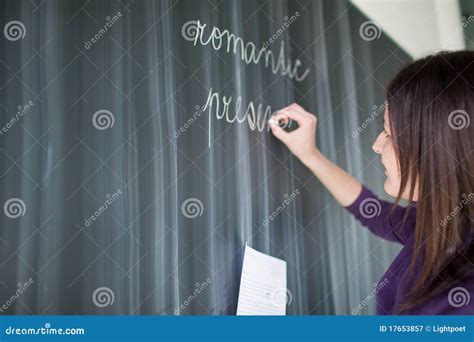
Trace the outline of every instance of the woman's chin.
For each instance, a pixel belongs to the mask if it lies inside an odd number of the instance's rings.
[[[397,191],[388,177],[387,177],[384,184],[384,189],[387,194],[393,197],[396,197],[398,193],[397,192]]]

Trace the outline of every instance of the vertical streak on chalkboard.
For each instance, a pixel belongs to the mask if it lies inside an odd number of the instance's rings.
[[[323,1],[312,2],[312,8],[315,13],[318,13],[317,20],[312,20],[312,34],[316,37],[323,37],[318,40],[318,44],[312,44],[312,55],[319,65],[318,85],[315,89],[315,96],[311,98],[310,107],[314,108],[316,115],[319,115],[319,120],[317,132],[317,143],[322,151],[328,156],[333,157],[335,152],[334,147],[334,123],[332,119],[324,120],[322,116],[326,113],[329,114],[333,105],[330,91],[331,87],[329,75],[330,65],[328,55],[328,46],[326,38],[324,35],[328,25],[325,21],[325,15]],[[332,273],[328,265],[324,265],[319,271],[318,277],[319,281],[313,291],[312,295],[316,298],[321,298],[332,289]],[[328,229],[330,227],[328,215],[322,215],[321,219],[316,221],[315,224],[321,224],[322,228],[318,230],[319,232],[316,236],[322,241],[327,241],[329,236]],[[335,305],[331,302],[329,304],[318,307],[319,312],[330,313]],[[319,250],[310,254],[309,258],[314,259],[327,252]],[[314,197],[318,196],[319,201],[331,200],[323,193],[313,195]],[[314,311],[314,308],[309,307],[306,312]],[[332,296],[328,301],[332,300]]]
[[[208,112],[208,145],[209,149],[211,147],[212,135],[212,124],[211,126],[212,119],[211,114],[212,116],[211,108],[209,105]]]
[[[261,158],[256,159],[255,162],[262,165],[255,165],[254,170],[261,173],[256,179],[263,179],[263,183],[257,184],[263,188],[263,199],[258,196],[254,196],[259,202],[257,206],[262,213],[263,217],[268,217],[270,214],[270,201],[269,194],[271,193],[269,172],[270,164],[265,145],[268,144],[269,136],[272,134],[263,129],[260,145],[255,148],[261,154]],[[269,69],[264,67],[257,67],[258,73],[255,78],[255,89],[259,89],[258,100],[268,100],[268,97],[262,94],[268,90],[268,84],[272,85],[271,78]],[[267,37],[268,32],[273,32],[275,28],[273,20],[261,20],[257,26],[255,22],[252,22],[254,26],[252,31],[255,33],[257,49],[262,46],[262,37]],[[259,248],[262,252],[271,254],[271,236],[270,227],[267,226],[262,229],[261,237],[259,240],[259,245],[254,247]],[[262,8],[271,18],[276,18],[276,12],[274,2],[267,2]],[[263,34],[260,32],[263,27]]]
[[[169,305],[176,308],[179,304],[180,297],[179,274],[179,257],[178,253],[179,247],[178,242],[178,238],[172,235],[171,248],[170,252],[167,256],[170,267],[173,280],[171,293],[163,293],[161,300],[162,306],[166,307]],[[180,226],[177,221],[179,204],[178,199],[178,186],[175,181],[173,188],[172,195],[170,199],[171,209],[171,216],[168,218],[170,227],[177,227],[179,235]],[[167,82],[163,91],[168,99],[168,93],[173,93],[177,86],[176,77],[175,73],[177,69],[173,67],[174,62],[166,60],[165,69],[168,71],[166,80]],[[173,20],[173,16],[167,15],[161,18],[161,26],[166,30],[162,30],[162,39],[166,44],[169,50],[173,49],[173,45],[166,37],[172,37],[172,28],[175,27]],[[169,132],[174,132],[176,128],[176,121],[172,115],[178,111],[177,104],[173,101],[167,116],[167,131],[162,140],[163,142],[168,139]],[[170,151],[171,157],[166,160],[171,160],[175,163],[169,163],[168,173],[173,175],[173,179],[178,179],[177,149],[174,144]],[[164,6],[162,1],[162,7],[160,13],[167,13],[173,4],[173,2],[168,0]],[[155,46],[160,46],[158,41]],[[170,273],[167,269],[165,272]]]
[[[150,192],[150,196],[144,208],[140,208],[139,213],[144,216],[142,222],[137,223],[144,237],[143,242],[151,253],[150,264],[144,277],[138,282],[141,300],[136,305],[139,309],[133,314],[172,314],[167,308],[175,308],[179,306],[181,298],[180,294],[180,275],[178,245],[181,228],[178,192],[178,148],[179,140],[175,140],[172,136],[172,132],[176,131],[177,123],[174,116],[178,111],[176,103],[173,99],[177,85],[176,78],[176,70],[171,59],[166,58],[172,43],[166,38],[172,36],[172,17],[159,15],[168,11],[171,3],[167,2],[151,2],[152,10],[144,12],[147,22],[159,23],[160,30],[152,30],[147,38],[151,41],[149,45],[154,51],[146,55],[146,70],[154,70],[147,79],[149,91],[148,106],[142,109],[151,110],[146,116],[145,123],[149,118],[153,124],[141,126],[139,135],[143,140],[141,153],[148,156],[145,165],[151,164],[152,173],[141,172],[139,179],[143,179],[143,193]],[[156,55],[160,58],[162,67],[156,70]],[[147,311],[141,308],[145,299]],[[176,230],[176,234],[170,234],[169,229]],[[145,179],[144,175],[150,175],[149,182]]]
[[[48,118],[53,120],[44,120],[44,117],[35,122],[29,121],[23,122],[24,128],[30,132],[35,132],[35,127],[49,127],[53,121],[56,127],[67,127],[68,123],[62,116],[55,114],[62,112],[64,96],[61,89],[50,88],[48,100],[42,103],[34,98],[35,106],[40,106],[43,111],[48,114]],[[60,229],[43,240],[44,244],[37,252],[29,248],[19,248],[18,254],[25,260],[42,260],[48,258],[51,250],[55,250],[66,235],[66,229]],[[54,201],[61,200],[61,186],[67,181],[64,174],[60,174],[55,177],[54,184],[42,185],[45,189],[41,193],[41,197],[37,197],[39,206],[49,209]],[[45,79],[51,79],[57,72],[55,67],[61,59],[61,54],[53,54],[40,73],[38,71],[39,65],[19,69],[19,76],[23,80],[30,80],[35,78],[34,74],[40,75]],[[43,281],[35,281],[38,296],[35,304],[42,308],[47,306],[51,303],[46,299],[48,292],[57,293],[61,291],[60,282],[56,281],[49,286]],[[53,18],[57,18],[57,8],[49,2],[46,6],[46,14],[38,17],[40,24],[47,26],[45,36],[51,36],[55,34],[53,25],[45,25]],[[18,230],[18,239],[24,243],[31,239],[31,224],[22,219]],[[31,275],[31,269],[23,267],[17,267],[16,279],[21,280],[28,279]],[[35,162],[33,158],[20,158],[21,162],[16,165],[22,169],[31,170],[34,166]],[[60,279],[62,269],[53,262],[48,278]],[[62,140],[57,141],[53,138],[48,146],[58,146],[56,153],[62,153]],[[62,220],[68,216],[63,210],[55,211],[54,220]],[[60,52],[63,41],[51,41],[50,48]],[[13,186],[14,191],[20,190],[23,196],[27,194],[35,196],[28,186],[23,186],[23,189],[17,189]],[[21,49],[21,54],[14,57],[23,60],[29,55],[28,49]],[[28,142],[26,135],[22,135],[18,145],[26,147]],[[22,93],[22,103],[26,103],[31,95],[26,98],[26,93]],[[24,11],[22,20],[33,19],[27,17],[29,11]],[[21,297],[22,305],[28,305],[27,298]],[[2,176],[2,187],[10,183]],[[18,314],[21,309],[16,305],[14,314]],[[6,100],[2,96],[1,104],[6,104]],[[5,276],[2,268],[2,282]],[[0,295],[3,304],[5,297]],[[35,259],[33,252],[39,254]],[[3,265],[6,261],[2,259],[0,263]],[[30,31],[31,37],[36,33]],[[6,228],[6,225],[2,225],[2,230]],[[1,16],[6,16],[6,10]],[[41,217],[42,223],[46,217]],[[11,94],[13,99],[15,94]],[[41,216],[45,213],[41,212]]]
[[[208,220],[206,224],[209,230],[207,233],[210,235],[208,239],[212,242],[206,245],[209,246],[208,256],[206,261],[212,273],[212,280],[210,284],[209,295],[206,306],[210,310],[214,310],[220,313],[220,307],[223,296],[220,290],[216,273],[216,260],[218,260],[218,252],[216,249],[215,231],[222,218],[218,217],[218,212],[214,210],[215,206],[219,207],[219,198],[220,194],[215,195],[216,185],[217,179],[215,170],[218,166],[219,158],[216,158],[215,142],[213,143],[211,110],[208,108],[204,113],[204,117],[208,114],[208,153],[208,175],[210,179],[210,183],[206,183],[204,190],[207,197],[207,203],[206,207]],[[201,20],[211,26],[211,16],[205,7],[199,6],[200,10],[196,19]],[[204,77],[204,84],[211,85],[217,81],[214,77],[213,68],[205,68]],[[201,58],[207,61],[210,57],[210,50],[204,49]],[[206,104],[200,103],[201,109]],[[216,138],[220,135],[216,133]]]
[[[251,208],[251,190],[249,172],[250,174],[250,168],[248,156],[250,147],[248,137],[249,137],[248,128],[244,121],[244,124],[239,124],[234,127],[237,139],[236,148],[236,155],[239,159],[238,167],[240,177],[238,177],[233,185],[235,191],[237,195],[237,206],[240,210],[238,217],[238,230],[243,242],[248,241],[251,245],[253,239],[252,235]],[[248,66],[244,64],[239,58],[233,58],[233,67],[235,76],[233,80],[235,92],[244,99],[248,99],[248,92],[243,82],[243,75]],[[232,12],[236,14],[232,16],[232,22],[231,29],[238,36],[244,36],[243,31],[242,8],[237,1],[232,1]]]
[[[126,269],[129,273],[129,278],[125,277],[124,288],[119,291],[127,294],[124,299],[123,313],[127,314],[139,306],[141,286],[136,286],[137,282],[136,279],[139,278],[139,270],[133,267],[139,260],[140,248],[133,239],[129,239],[127,246],[128,251],[127,254],[128,262]],[[131,212],[124,207],[119,212],[122,217],[119,217],[120,221],[125,222],[132,222],[134,217],[138,217],[140,210],[140,190],[136,188],[123,189],[126,198]],[[125,128],[132,127],[134,131],[137,123],[134,117],[124,114],[136,111],[136,105],[130,101],[124,101],[123,115],[119,115],[123,118],[122,123],[123,130],[116,139],[120,139],[122,135],[130,135],[125,132]],[[138,155],[129,156],[125,155],[124,158],[119,158],[124,169],[124,173],[133,177],[137,173]],[[117,77],[120,81],[120,90],[130,78],[133,72],[132,65],[128,62],[121,64],[120,73]],[[120,27],[122,40],[119,44],[127,46],[131,41],[132,30],[130,21],[125,21]],[[133,146],[138,146],[139,136],[133,135],[130,140]],[[121,284],[120,279],[114,279],[114,284]],[[114,102],[118,103],[121,99],[117,98]],[[117,222],[111,222],[111,226]],[[126,228],[131,229],[131,227]]]
[[[300,261],[301,257],[304,253],[304,245],[301,245],[301,247],[297,249],[289,248],[287,252],[289,260],[292,260],[291,266],[288,271],[288,279],[287,288],[292,293],[302,293],[301,284],[302,283],[300,273],[301,268]],[[289,213],[284,222],[284,230],[285,234],[283,239],[291,241],[292,237],[298,237],[300,234],[296,220],[298,216],[295,200],[291,202],[288,209]],[[297,95],[295,91],[300,85],[292,78],[293,87],[286,87],[286,95],[290,103],[297,101]],[[291,35],[291,28],[283,38],[285,41],[285,45],[289,47],[290,51],[289,51],[291,58],[300,58],[300,56],[295,54],[296,51],[292,47],[290,39]],[[302,186],[301,181],[296,182],[295,177],[289,177],[287,189],[287,194],[293,193],[298,186]],[[291,175],[295,175],[298,174],[297,166],[294,158],[289,158],[287,163]],[[294,312],[295,308],[301,308],[301,302],[297,303],[294,303],[287,308],[287,314],[298,314]],[[295,12],[295,10],[290,9],[289,2],[286,0],[285,9],[286,13],[290,14]],[[301,300],[301,296],[295,296],[294,301],[298,301]],[[295,36],[293,38],[297,40]],[[297,190],[302,191],[302,189]]]

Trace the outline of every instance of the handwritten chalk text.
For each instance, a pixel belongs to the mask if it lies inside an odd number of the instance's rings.
[[[232,96],[230,97],[222,96],[221,100],[219,93],[215,92],[210,88],[206,102],[202,109],[203,113],[209,107],[209,118],[208,122],[209,136],[209,148],[211,144],[211,135],[212,119],[214,115],[219,120],[224,118],[228,123],[238,122],[236,123],[244,123],[246,120],[250,129],[254,131],[256,130],[261,132],[266,129],[269,130],[269,126],[267,122],[272,115],[272,110],[270,106],[263,107],[265,106],[259,103],[256,110],[255,106],[253,102],[249,102],[245,111],[246,112],[242,112],[242,100],[241,96],[237,97],[235,101],[235,112],[229,111],[232,100]],[[214,111],[215,115],[211,112],[214,106]]]
[[[270,67],[274,74],[279,74],[293,78],[299,82],[304,80],[308,75],[310,71],[307,67],[301,75],[298,69],[302,66],[302,62],[298,59],[293,62],[285,57],[285,45],[283,41],[281,43],[278,59],[275,59],[274,53],[265,47],[257,48],[255,44],[251,42],[244,43],[243,39],[226,30],[222,30],[214,26],[209,32],[205,32],[207,24],[203,24],[198,20],[193,20],[185,23],[182,27],[182,34],[183,38],[194,43],[195,47],[198,43],[205,46],[211,43],[212,48],[217,51],[226,45],[226,52],[231,52],[237,55],[239,54],[241,60],[248,64],[252,63],[257,64],[261,61],[263,56],[265,67]],[[205,34],[209,37],[204,38]]]

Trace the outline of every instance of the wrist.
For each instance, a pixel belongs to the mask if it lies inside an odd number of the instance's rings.
[[[318,150],[320,149],[314,149],[312,152],[300,158],[301,162],[307,166],[309,166],[309,165],[319,161],[324,157],[322,153]]]

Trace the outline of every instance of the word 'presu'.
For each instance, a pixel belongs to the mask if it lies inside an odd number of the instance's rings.
[[[250,129],[254,131],[256,130],[262,132],[266,129],[269,131],[268,121],[273,114],[270,105],[265,106],[259,103],[256,110],[255,106],[253,102],[249,102],[244,113],[242,110],[242,96],[236,97],[234,106],[235,110],[233,112],[229,110],[232,102],[232,96],[230,97],[222,96],[221,100],[219,93],[215,92],[210,88],[206,102],[202,109],[203,113],[207,108],[209,113],[208,120],[208,128],[209,138],[208,145],[211,146],[211,135],[212,121],[214,116],[217,120],[224,119],[229,123],[237,122],[238,123],[244,123],[246,120]],[[213,113],[213,106],[214,108],[214,115]]]
[[[237,55],[240,50],[240,59],[247,64],[253,63],[257,64],[264,58],[265,67],[271,66],[271,69],[274,74],[279,74],[293,78],[298,81],[303,81],[308,75],[310,71],[307,67],[301,75],[297,70],[302,66],[302,62],[298,58],[293,62],[285,57],[285,45],[283,41],[281,43],[278,59],[275,59],[273,52],[265,47],[257,48],[255,44],[251,42],[244,43],[243,39],[231,33],[227,29],[222,30],[215,26],[208,33],[207,39],[203,38],[207,24],[203,24],[198,20],[193,20],[185,23],[182,27],[182,34],[183,38],[194,43],[195,47],[198,43],[204,46],[210,44],[216,50],[220,50],[226,44],[226,52],[231,52]]]

